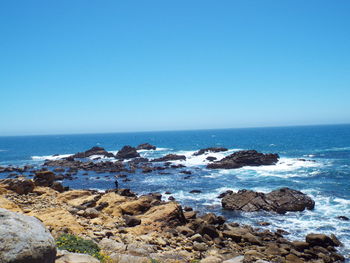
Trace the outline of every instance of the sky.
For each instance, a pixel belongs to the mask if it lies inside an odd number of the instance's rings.
[[[0,135],[54,134],[226,128],[350,123],[350,1],[298,0],[222,0],[218,1],[198,0],[99,1],[81,0],[40,1],[14,0],[0,2]]]

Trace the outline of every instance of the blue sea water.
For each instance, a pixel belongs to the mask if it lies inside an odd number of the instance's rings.
[[[129,175],[130,182],[119,181],[121,187],[129,188],[140,194],[152,192],[161,192],[165,200],[168,196],[164,192],[170,191],[173,196],[184,205],[189,205],[202,212],[213,212],[224,215],[228,220],[258,226],[258,222],[265,221],[272,224],[264,228],[274,230],[280,228],[289,231],[288,239],[303,239],[308,232],[334,233],[345,244],[341,251],[346,257],[350,252],[350,221],[340,221],[337,216],[350,216],[350,125],[333,125],[331,126],[311,126],[262,128],[186,131],[101,134],[0,137],[0,165],[41,165],[45,159],[58,158],[63,155],[84,151],[96,145],[104,147],[108,151],[115,152],[125,145],[135,146],[141,143],[148,142],[159,147],[156,151],[140,151],[141,155],[150,158],[158,157],[170,153],[183,154],[188,157],[185,162],[177,161],[187,166],[184,170],[190,170],[192,174],[189,179],[184,179],[185,175],[178,170],[169,170],[170,174],[150,173],[145,174],[140,171]],[[311,196],[316,203],[314,211],[290,212],[284,215],[263,212],[253,213],[241,213],[221,210],[220,200],[216,197],[222,192],[229,189],[235,190],[246,189],[267,192],[281,187],[288,187],[299,190]],[[193,157],[194,151],[211,146],[222,146],[231,149],[228,153],[208,154],[220,158],[239,149],[254,149],[267,153],[277,153],[282,157],[276,166],[249,167],[231,170],[205,170],[205,156]],[[90,171],[88,176],[79,173],[75,181],[64,180],[62,184],[75,188],[109,189],[114,187],[114,174],[99,174]],[[189,194],[192,189],[202,190],[200,194]]]

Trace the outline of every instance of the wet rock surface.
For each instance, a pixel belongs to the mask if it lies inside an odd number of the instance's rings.
[[[201,149],[193,154],[194,156],[198,156],[209,152],[217,153],[215,152],[223,152],[228,151],[228,149],[223,147],[208,147],[210,148]]]
[[[278,162],[279,156],[278,154],[266,154],[260,153],[254,150],[249,150],[247,151],[239,151],[232,154],[218,161],[216,161],[207,165],[207,169],[235,169],[240,168],[246,166],[252,166],[273,165]]]
[[[182,155],[170,154],[167,155],[160,158],[157,158],[150,161],[155,162],[164,162],[171,161],[182,160],[186,160],[186,156]]]
[[[101,155],[107,157],[114,157],[113,153],[111,153],[107,152],[104,148],[95,146],[88,150],[84,152],[80,152],[75,154],[70,157],[73,158],[86,158],[90,157],[94,155]]]
[[[116,157],[116,158],[121,159],[128,159],[133,158],[140,157],[140,155],[137,151],[135,147],[133,147],[126,145],[128,146],[124,146],[121,150],[117,152]]]
[[[135,148],[138,150],[156,150],[156,146],[152,145],[148,143],[144,143],[139,145]]]
[[[232,192],[225,193],[222,200],[222,207],[227,210],[239,210],[247,212],[254,212],[262,210],[268,211],[272,211],[280,213],[284,213],[288,211],[302,211],[306,209],[310,210],[314,208],[315,202],[311,198],[299,191],[287,188],[282,188],[271,192],[267,194],[248,190],[241,190],[236,193]]]

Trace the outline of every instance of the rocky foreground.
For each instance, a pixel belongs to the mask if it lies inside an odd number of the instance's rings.
[[[189,207],[182,208],[179,203],[161,201],[161,194],[153,193],[141,196],[137,196],[128,189],[118,189],[103,193],[90,190],[76,190],[56,191],[53,186],[42,186],[44,181],[21,180],[26,183],[19,184],[20,179],[9,179],[0,181],[0,220],[0,238],[2,246],[0,250],[0,262],[52,263],[57,250],[53,244],[51,235],[56,238],[63,233],[69,233],[94,240],[110,258],[111,262],[148,262],[152,259],[158,262],[201,262],[205,263],[270,262],[296,263],[303,262],[327,263],[344,261],[344,257],[338,253],[336,247],[342,245],[334,235],[308,234],[304,240],[292,242],[284,238],[282,230],[274,232],[264,229],[257,229],[250,226],[226,222],[225,218],[211,213],[199,215]],[[97,262],[92,258],[88,259],[83,255],[75,255],[59,252],[56,257],[56,263],[73,262]],[[37,217],[50,232],[40,228],[40,222],[34,218],[25,219],[20,214]],[[232,197],[232,192],[223,197]],[[8,211],[19,212],[15,214]]]

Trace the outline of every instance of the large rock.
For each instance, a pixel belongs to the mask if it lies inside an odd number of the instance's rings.
[[[116,155],[116,158],[121,159],[128,159],[133,158],[140,157],[140,155],[137,151],[135,147],[133,147],[126,145],[128,146],[124,146]]]
[[[156,146],[152,145],[148,143],[145,143],[141,144],[137,146],[137,150],[156,150]]]
[[[256,192],[248,190],[241,190],[236,193],[226,194],[222,200],[222,205],[224,209],[231,210],[239,210],[248,212],[252,212],[261,210],[270,211],[274,211],[280,213],[284,213],[288,211],[302,211],[306,209],[310,210],[314,208],[315,203],[311,198],[299,191],[287,188],[282,188],[266,194],[260,192]]]
[[[35,186],[33,181],[32,180],[22,179],[2,179],[1,181],[0,179],[0,184],[6,185],[5,186],[5,188],[9,190],[11,190],[17,193],[18,194],[27,194],[33,192]]]
[[[53,172],[49,171],[37,171],[35,174],[34,178],[34,182],[36,186],[44,186],[48,187],[52,186],[55,180],[55,175]]]
[[[108,157],[114,157],[113,153],[111,153],[107,152],[104,148],[95,146],[88,150],[84,152],[80,152],[73,155],[72,158],[87,158],[94,155],[102,155]]]
[[[254,166],[269,165],[273,165],[277,163],[279,158],[279,154],[266,154],[260,153],[254,150],[249,150],[247,151],[239,151],[232,154],[218,161],[208,164],[206,168],[213,169],[233,169],[240,168],[246,166]]]
[[[182,155],[170,154],[167,155],[160,158],[154,159],[153,158],[152,162],[162,162],[171,161],[182,160],[186,160],[186,156]]]
[[[40,221],[36,218],[16,213],[0,208],[0,262],[5,263],[55,263],[56,252],[55,241],[50,233]]]
[[[208,152],[219,152],[228,151],[228,149],[223,147],[211,147],[209,148],[201,149],[193,154],[194,156],[198,156]]]
[[[70,253],[65,251],[60,253],[61,254],[55,262],[56,263],[100,263],[100,261],[93,257],[87,254],[75,253]]]

